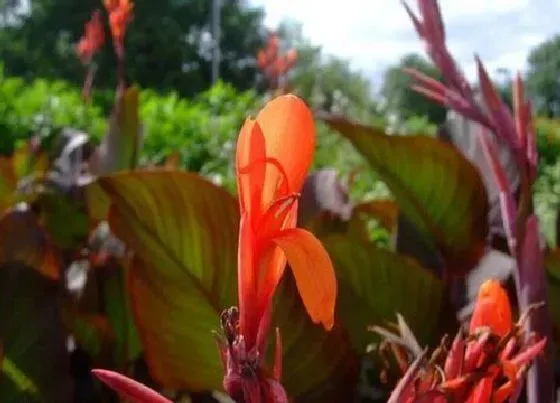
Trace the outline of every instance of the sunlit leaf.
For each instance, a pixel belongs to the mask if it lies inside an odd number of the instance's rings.
[[[17,264],[9,264],[0,266],[0,339],[3,345],[5,357],[3,365],[4,375],[0,382],[0,401],[8,403],[12,402],[33,401],[33,390],[37,391],[41,401],[66,403],[72,402],[71,383],[69,374],[69,358],[66,345],[66,335],[58,304],[58,287],[53,283],[30,268]]]
[[[134,250],[136,258],[128,276],[133,312],[151,374],[166,387],[194,389],[222,389],[223,370],[212,332],[219,330],[219,314],[226,308],[236,304],[237,296],[236,288],[237,242],[239,215],[237,203],[229,193],[192,173],[163,171],[146,171],[117,174],[100,179],[100,184],[110,197],[112,204],[110,219],[111,230]],[[343,362],[350,350],[341,343],[336,355],[332,355],[340,336],[336,333],[327,333],[309,319],[300,299],[292,295],[277,299],[278,324],[285,341],[284,360],[296,376],[286,375],[285,385],[292,396],[328,396],[321,391],[333,392],[332,388],[324,388],[323,380],[335,388],[347,388],[348,384],[335,380],[337,372],[350,373],[342,365],[353,365],[354,361]],[[302,374],[314,374],[308,381]],[[311,349],[309,342],[317,340]]]
[[[131,269],[129,283],[133,310],[141,339],[145,348],[145,356],[154,377],[166,386],[175,388],[186,387],[194,389],[217,388],[221,387],[222,369],[217,348],[211,332],[219,328],[219,315],[223,309],[236,303],[237,204],[228,193],[193,174],[152,171],[115,175],[100,179],[100,183],[113,202],[109,223],[112,231],[136,252],[137,262]]]
[[[388,136],[380,129],[358,125],[341,118],[325,118],[326,123],[349,139],[358,150],[363,154],[380,177],[390,189],[403,213],[408,216],[423,235],[437,246],[447,261],[449,269],[455,272],[468,271],[482,256],[485,246],[486,235],[488,231],[488,203],[486,191],[479,173],[475,167],[453,147],[426,136]]]
[[[377,248],[374,244],[336,234],[321,238],[334,263],[339,283],[339,297],[337,305],[340,317],[347,327],[354,346],[359,351],[365,351],[365,347],[371,339],[371,334],[366,330],[369,325],[381,325],[388,321],[393,321],[397,312],[402,314],[413,331],[422,341],[433,335],[444,302],[443,282],[413,261],[381,248]]]
[[[112,327],[116,340],[115,362],[118,368],[125,368],[140,355],[142,348],[137,330],[134,324],[129,300],[127,296],[128,292],[126,278],[129,267],[122,267],[116,264],[112,264],[101,268],[95,268],[99,273],[99,279],[102,283],[102,300],[104,304],[104,310]]]

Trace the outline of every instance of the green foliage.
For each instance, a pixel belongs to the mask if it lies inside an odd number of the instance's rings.
[[[540,44],[531,51],[528,58],[528,62],[529,68],[527,76],[527,81],[528,89],[535,101],[535,105],[539,113],[549,117],[560,116],[560,88],[558,84],[558,78],[560,74],[560,35],[556,35]]]
[[[408,68],[417,70],[437,80],[441,79],[441,75],[435,66],[418,54],[408,54],[401,59],[398,64],[388,69],[385,74],[383,82],[382,94],[387,104],[386,109],[389,114],[397,114],[400,120],[406,120],[416,116],[426,117],[428,121],[435,124],[440,124],[445,120],[446,109],[427,99],[422,95],[410,88],[413,80],[402,72],[404,68]]]
[[[208,31],[212,2],[205,0],[161,1],[135,0],[134,19],[126,34],[127,71],[129,79],[142,87],[162,91],[176,91],[184,96],[191,96],[211,86],[210,44]],[[20,25],[0,26],[0,47],[8,74],[29,78],[40,77],[66,80],[79,86],[83,82],[84,71],[74,53],[73,45],[82,36],[84,23],[89,20],[92,10],[104,8],[101,0],[34,0],[29,14]],[[221,13],[221,35],[220,44],[222,55],[220,75],[223,80],[242,90],[251,88],[256,78],[256,70],[254,65],[245,61],[252,59],[263,43],[262,30],[263,12],[259,9],[251,8],[239,0],[223,2]],[[96,59],[99,67],[96,77],[96,85],[106,88],[113,88],[115,81],[116,62],[108,40],[102,52]]]
[[[5,76],[0,68],[0,138],[0,154],[7,155],[12,154],[17,141],[29,139],[33,134],[38,134],[44,137],[52,136],[62,127],[68,126],[87,131],[95,138],[100,138],[105,129],[106,124],[102,117],[102,110],[98,107],[84,104],[81,99],[80,92],[67,83],[60,81],[51,81],[39,79],[27,84],[23,79]]]
[[[145,139],[141,155],[141,163],[162,163],[172,152],[180,151],[180,166],[212,177],[232,190],[234,185],[233,172],[231,163],[235,146],[235,136],[247,115],[258,108],[261,101],[253,91],[239,93],[231,86],[220,82],[210,90],[201,94],[192,100],[184,99],[173,93],[163,96],[151,90],[140,91],[140,114]],[[34,133],[47,137],[55,136],[64,126],[86,131],[98,143],[108,129],[108,124],[102,107],[104,92],[97,92],[92,104],[84,104],[77,89],[62,81],[34,80],[28,85],[21,78],[0,77],[0,134],[3,140],[0,144],[0,154],[8,155],[12,153],[18,140],[28,140]]]

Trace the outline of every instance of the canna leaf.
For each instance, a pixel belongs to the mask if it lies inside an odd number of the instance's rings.
[[[136,254],[128,278],[130,300],[133,313],[151,375],[166,388],[195,390],[222,389],[223,369],[212,333],[219,329],[219,316],[224,309],[236,304],[237,244],[239,215],[237,202],[229,193],[192,173],[162,170],[121,173],[100,178],[99,184],[108,196],[112,204],[109,219],[111,231],[128,245]],[[349,383],[339,381],[355,379],[356,359],[348,344],[339,343],[341,336],[338,332],[328,333],[310,321],[298,294],[288,287],[276,298],[277,320],[274,326],[279,326],[283,338],[284,366],[293,365],[293,378],[285,372],[283,383],[291,397],[308,396],[318,402],[343,389],[348,390]]]
[[[388,136],[380,129],[354,124],[342,118],[326,117],[322,119],[333,129],[345,136],[366,158],[372,167],[389,187],[402,211],[414,224],[427,240],[436,245],[446,259],[447,265],[454,273],[466,273],[481,259],[485,248],[488,229],[488,202],[485,188],[479,173],[475,167],[454,148],[427,136]]]
[[[49,241],[45,232],[32,212],[28,210],[12,210],[0,218],[0,264],[17,263],[22,264],[35,269],[43,275],[51,279],[55,280],[59,278],[60,266],[60,257],[57,251]]]
[[[380,324],[388,320],[392,321],[396,311],[403,315],[415,335],[423,342],[430,339],[437,327],[439,314],[444,308],[443,282],[413,261],[387,250],[376,247],[373,243],[337,234],[321,238],[334,264],[339,284],[338,312],[348,331],[354,347],[358,351],[364,351],[371,337],[366,328],[372,324]]]
[[[3,374],[0,378],[0,400],[4,403],[18,403],[24,401],[37,401],[70,403],[72,399],[69,358],[66,344],[67,336],[63,324],[58,304],[58,287],[50,280],[41,275],[31,268],[20,264],[0,264],[0,338],[3,347],[4,359],[2,365]]]

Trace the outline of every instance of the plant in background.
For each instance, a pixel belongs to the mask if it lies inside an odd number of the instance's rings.
[[[264,76],[267,81],[269,89],[275,92],[286,93],[288,90],[287,76],[290,70],[293,69],[297,60],[297,53],[295,49],[290,49],[284,54],[280,54],[280,41],[279,36],[275,33],[271,33],[268,39],[265,49],[260,50],[257,55],[257,67],[263,72]]]
[[[95,67],[91,64],[94,54],[101,48],[105,41],[104,27],[101,18],[101,12],[97,9],[92,15],[90,20],[85,25],[84,33],[75,47],[77,55],[81,62],[83,64],[88,66],[87,74],[85,79],[82,93],[84,100],[89,100],[92,85],[95,72]]]

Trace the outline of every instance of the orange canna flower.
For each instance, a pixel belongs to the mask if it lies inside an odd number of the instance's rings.
[[[84,64],[88,64],[91,60],[93,56],[101,47],[104,43],[105,39],[103,25],[101,19],[101,14],[99,10],[96,10],[92,15],[91,19],[85,24],[84,34],[76,45],[75,49],[79,59]]]
[[[131,0],[104,0],[104,4],[109,14],[109,21],[111,32],[117,49],[123,50],[123,43],[126,30],[126,27],[132,18],[132,12],[134,5]]]
[[[244,335],[247,348],[251,348],[257,341],[257,333],[266,334],[273,295],[283,274],[286,262],[290,263],[302,300],[312,320],[330,330],[334,322],[334,311],[337,288],[332,264],[328,255],[317,238],[309,232],[296,227],[298,196],[312,161],[315,145],[315,126],[311,112],[302,100],[292,95],[284,95],[276,98],[268,103],[255,119],[247,119],[240,133],[237,145],[236,165],[241,216],[239,239],[239,288],[240,332]]]
[[[327,253],[317,238],[309,232],[296,227],[299,193],[312,161],[315,145],[315,126],[311,112],[302,100],[292,95],[283,95],[268,102],[255,119],[248,118],[240,131],[236,154],[236,166],[240,211],[240,221],[238,255],[238,279],[239,309],[232,307],[221,314],[222,336],[218,338],[218,345],[225,372],[223,383],[225,390],[237,401],[277,403],[287,403],[288,399],[280,382],[282,350],[280,331],[276,329],[275,361],[272,371],[265,371],[262,366],[272,315],[273,296],[288,262],[292,269],[298,290],[308,314],[315,323],[321,323],[329,331],[333,326],[337,287],[333,266]]]
[[[510,301],[506,291],[497,280],[489,279],[484,282],[480,287],[476,302],[470,323],[470,333],[474,333],[478,328],[485,327],[489,328],[491,332],[503,338],[513,327],[512,316]]]

